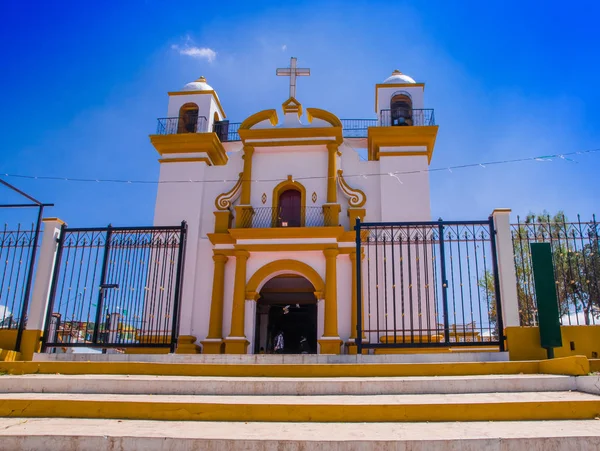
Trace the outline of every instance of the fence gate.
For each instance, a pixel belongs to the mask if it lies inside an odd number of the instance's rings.
[[[55,347],[86,347],[109,348],[142,347],[169,347],[173,353],[177,342],[184,257],[187,227],[185,221],[179,227],[93,228],[78,229],[63,227],[60,235],[43,340],[44,349]]]
[[[462,346],[498,346],[502,352],[505,344],[498,331],[503,331],[494,226],[491,219],[483,221],[454,221],[378,223],[356,223],[356,236],[357,254],[363,257],[356,259],[357,271],[363,277],[357,277],[357,345],[359,353],[364,348],[435,347]]]

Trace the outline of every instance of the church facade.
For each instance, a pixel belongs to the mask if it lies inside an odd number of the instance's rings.
[[[284,352],[336,354],[355,352],[357,314],[356,301],[357,272],[355,263],[358,257],[353,227],[358,217],[363,221],[427,221],[431,220],[428,169],[438,131],[432,111],[424,105],[424,85],[397,71],[381,83],[375,84],[373,120],[342,120],[333,112],[301,104],[295,92],[297,75],[310,75],[307,69],[296,68],[296,60],[292,58],[291,67],[277,72],[290,77],[290,95],[281,108],[259,111],[237,124],[229,122],[216,92],[203,77],[170,94],[166,118],[159,120],[158,132],[149,138],[159,154],[160,174],[154,221],[155,225],[171,225],[185,219],[188,228],[179,329],[180,347],[201,349],[202,353],[275,353],[276,336],[283,336]]]

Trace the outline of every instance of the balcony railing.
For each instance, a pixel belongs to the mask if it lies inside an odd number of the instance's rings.
[[[380,111],[379,119],[341,119],[343,130],[343,138],[367,138],[369,127],[412,126],[430,126],[435,125],[434,109],[418,109],[396,110],[385,109]],[[208,132],[208,123],[206,117],[200,116],[194,126],[184,119],[176,118],[164,118],[158,119],[157,134],[197,133]],[[238,130],[242,123],[231,123],[227,121],[215,122],[212,128],[222,142],[240,141]]]
[[[394,110],[386,109],[380,111],[379,126],[385,127],[394,126],[430,126],[435,125],[434,110],[432,109],[402,109]]]
[[[257,207],[250,210],[243,210],[238,214],[242,215],[237,223],[240,228],[269,228],[292,227],[320,227],[324,226],[330,222],[322,207],[312,207],[302,206],[295,211],[292,209],[283,209],[280,207]]]
[[[208,123],[207,118],[203,116],[194,116],[190,117],[185,117],[181,118],[177,117],[163,118],[158,119],[157,131],[156,134],[161,135],[188,133],[204,133],[208,131],[207,129]]]

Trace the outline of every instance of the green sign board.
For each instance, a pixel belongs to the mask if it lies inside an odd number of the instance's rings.
[[[562,346],[562,342],[560,324],[560,316],[556,290],[556,285],[552,257],[552,251],[550,243],[531,243],[531,249],[532,265],[538,311],[538,315],[541,347],[550,350],[554,348]]]

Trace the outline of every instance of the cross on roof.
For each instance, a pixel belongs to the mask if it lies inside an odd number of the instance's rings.
[[[296,76],[310,76],[310,69],[306,68],[297,68],[296,65],[297,58],[291,56],[290,67],[288,68],[280,68],[276,69],[276,76],[290,76],[290,97],[295,98],[296,94]]]

